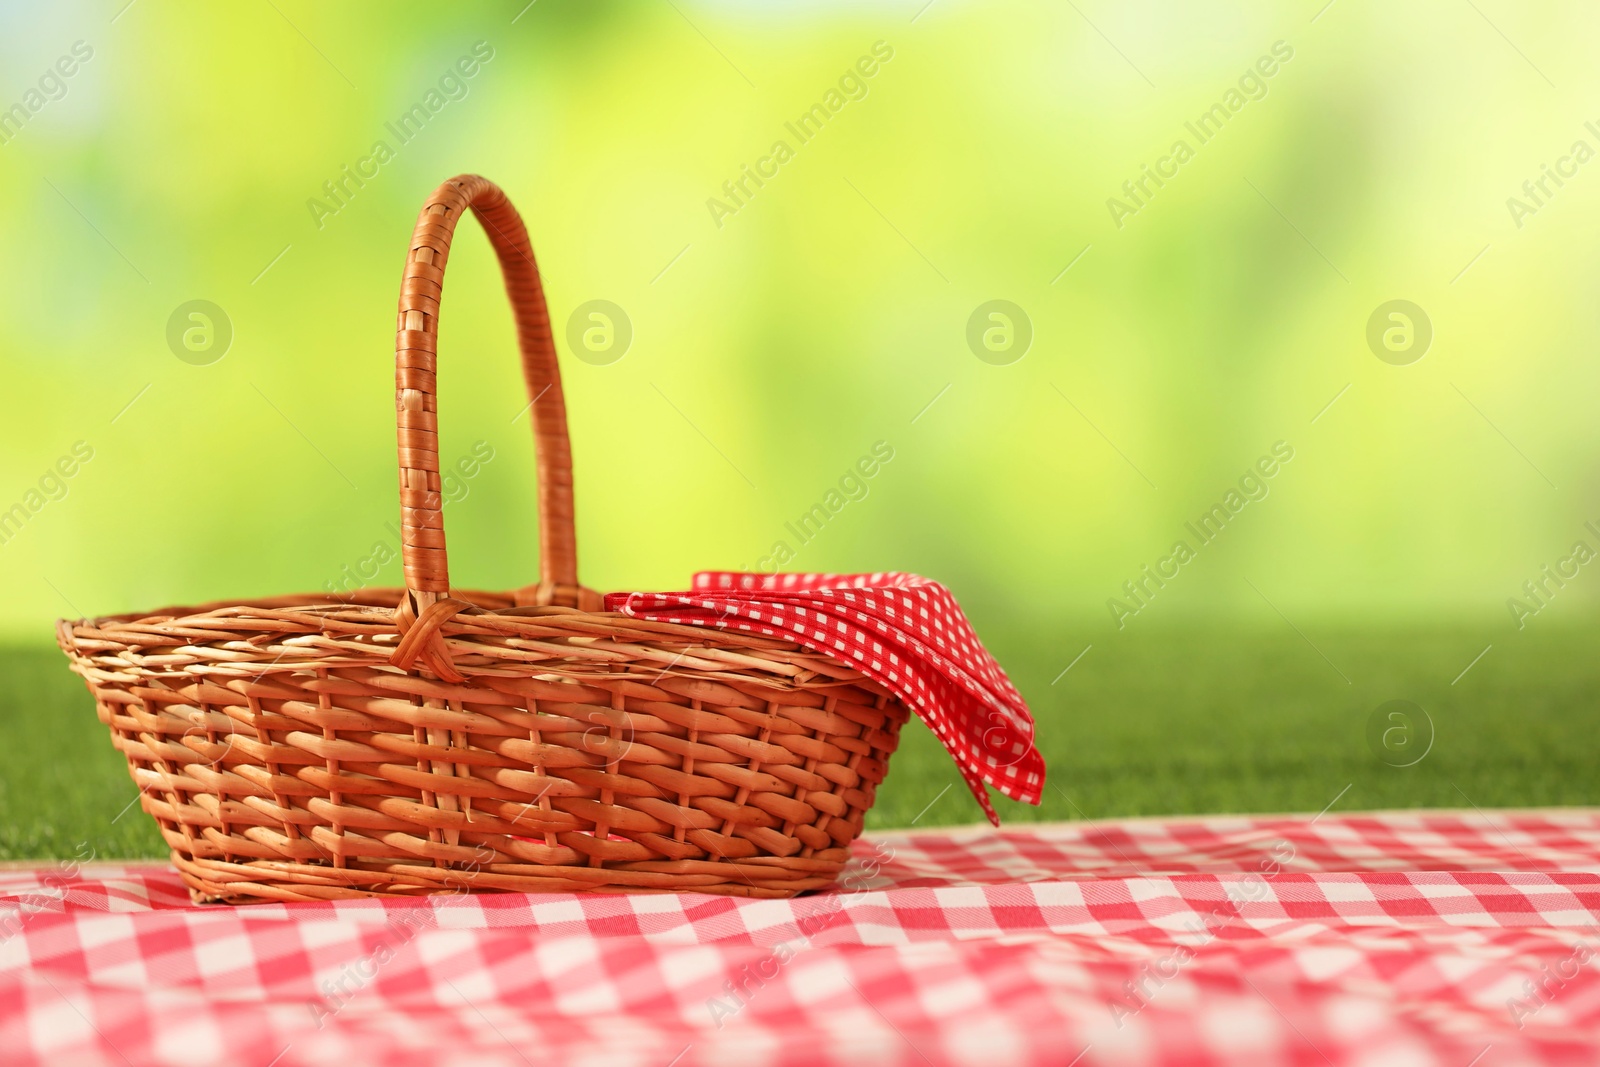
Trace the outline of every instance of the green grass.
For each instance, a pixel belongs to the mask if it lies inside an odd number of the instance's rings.
[[[133,802],[138,795],[122,756],[113,749],[109,732],[97,719],[93,703],[81,679],[67,669],[65,657],[53,646],[0,649],[0,859],[21,859],[83,856],[85,843],[100,857],[166,856],[166,849],[153,821]]]
[[[1040,656],[1036,628],[1011,632],[979,624],[984,639],[1032,705],[1049,773],[1043,804],[1037,809],[1003,800],[997,806],[1003,821],[1187,813],[1320,811],[1347,787],[1335,810],[1429,807],[1458,808],[1600,804],[1600,655],[1600,625],[1529,627],[1520,633],[1426,627],[1357,630],[1307,626],[1304,636],[1285,625],[1250,627],[1216,625],[1060,633],[1048,658]],[[904,826],[950,782],[957,783],[917,824],[968,822],[982,817],[931,734],[918,730],[906,736],[868,827]],[[1382,763],[1367,742],[1368,720],[1380,704],[1405,699],[1425,709],[1435,728],[1434,746],[1418,764],[1402,768]],[[1091,641],[1094,647],[1059,681],[1051,681]],[[1462,676],[1462,672],[1492,640],[1494,647]]]
[[[987,642],[1033,705],[1051,777],[1040,808],[1001,801],[1006,821],[1179,813],[1322,810],[1344,790],[1336,809],[1600,804],[1600,759],[1595,742],[1600,709],[1600,625],[1540,626],[1498,635],[1436,627],[1379,631],[1309,627],[1304,638],[1289,628],[1214,625],[1139,629],[980,626]],[[150,821],[133,805],[135,790],[82,685],[53,647],[0,649],[0,858],[68,857],[87,843],[101,856],[161,856],[165,851]],[[931,733],[911,725],[868,822],[873,828],[977,822],[982,816]],[[1367,744],[1367,721],[1378,704],[1396,698],[1416,702],[1431,716],[1436,734],[1432,749],[1417,765],[1399,769],[1382,763]],[[1492,639],[1495,647],[1452,686],[1452,681]],[[1090,641],[1094,646],[1068,673],[1051,682]]]

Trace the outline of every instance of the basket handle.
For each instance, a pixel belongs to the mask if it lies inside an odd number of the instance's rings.
[[[469,207],[480,220],[499,260],[515,318],[537,449],[541,581],[515,593],[516,603],[598,607],[596,594],[580,588],[577,580],[571,459],[564,400],[547,307],[528,235],[521,218],[498,185],[473,174],[445,180],[429,197],[419,215],[407,256],[399,300],[396,342],[396,398],[403,562],[409,603],[400,607],[402,634],[450,591],[443,519],[437,426],[436,364],[438,320],[444,273],[456,224]]]

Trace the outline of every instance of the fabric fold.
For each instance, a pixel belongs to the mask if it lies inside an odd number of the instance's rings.
[[[927,725],[946,748],[991,823],[1000,824],[985,787],[989,785],[1013,799],[1036,805],[1041,802],[1046,767],[1034,743],[1034,720],[1024,700],[980,641],[949,589],[927,578],[896,572],[861,574],[702,572],[694,576],[691,590],[675,592],[620,592],[606,595],[605,608],[634,617],[720,629],[732,629],[785,639],[847,663],[894,694]]]

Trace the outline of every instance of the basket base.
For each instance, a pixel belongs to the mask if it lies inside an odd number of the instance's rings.
[[[812,871],[796,872],[776,862],[744,861],[735,866],[725,862],[682,861],[644,865],[653,869],[636,871],[527,864],[493,864],[477,870],[391,865],[379,871],[263,861],[233,862],[191,858],[175,850],[170,857],[196,904],[236,904],[305,902],[383,897],[447,896],[481,892],[567,892],[634,893],[697,892],[717,895],[778,899],[832,886],[850,851],[838,848],[837,855],[813,856]]]

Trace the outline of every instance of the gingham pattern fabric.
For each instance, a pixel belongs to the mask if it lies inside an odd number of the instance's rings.
[[[863,838],[835,891],[786,901],[699,895],[495,895],[237,907],[191,907],[175,874],[161,866],[59,865],[0,873],[0,1063],[23,1065],[408,1065],[673,1067],[1011,1065],[1446,1065],[1460,1067],[1600,1063],[1600,811],[1479,812],[1148,820],[875,834]]]
[[[1040,804],[1045,774],[1044,760],[1033,744],[1034,724],[1026,703],[981,643],[948,588],[928,579],[903,573],[839,574],[700,572],[688,592],[607,594],[605,608],[641,618],[753,632],[786,639],[849,664],[896,695],[930,727],[949,753],[992,824],[1000,823],[984,787],[986,782],[1011,798]]]

